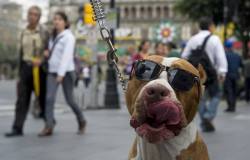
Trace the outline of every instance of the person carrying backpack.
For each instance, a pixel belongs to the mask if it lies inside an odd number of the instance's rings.
[[[212,122],[214,120],[220,100],[220,89],[219,89],[225,78],[228,68],[227,60],[223,46],[218,36],[212,35],[210,31],[213,25],[213,21],[208,18],[205,17],[201,18],[199,23],[200,31],[189,40],[181,56],[181,57],[186,59],[197,68],[200,63],[206,72],[207,76],[207,79],[205,83],[205,91],[199,105],[199,113],[201,120],[201,128],[203,132],[212,132],[216,130]]]

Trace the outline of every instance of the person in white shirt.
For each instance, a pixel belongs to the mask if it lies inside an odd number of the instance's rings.
[[[220,92],[219,87],[223,82],[228,68],[227,61],[223,45],[218,36],[214,35],[211,35],[207,41],[206,45],[205,46],[205,50],[210,61],[212,65],[216,71],[218,77],[218,81],[216,80],[218,82],[213,86],[214,85],[208,86],[206,86],[205,92],[201,100],[199,107],[199,112],[201,120],[201,127],[204,132],[211,132],[215,131],[215,128],[212,122],[216,115],[218,104],[219,106],[220,98]],[[181,56],[183,58],[188,59],[192,52],[192,50],[196,49],[197,47],[202,45],[206,37],[207,37],[212,33],[210,32],[212,25],[213,27],[213,22],[207,18],[203,17],[205,18],[201,18],[199,25],[200,25],[200,32],[193,36],[188,42]],[[211,87],[213,90],[213,95],[209,90]],[[207,102],[209,102],[208,104],[207,106]]]
[[[78,131],[79,134],[83,134],[86,125],[86,121],[79,107],[74,100],[73,90],[74,86],[74,82],[76,77],[75,72],[74,61],[75,37],[69,29],[69,24],[67,16],[64,12],[57,12],[54,17],[53,21],[54,27],[53,34],[49,42],[49,51],[44,54],[48,57],[49,71],[47,79],[47,87],[46,108],[45,112],[46,118],[45,123],[45,127],[39,135],[40,136],[48,136],[52,135],[55,123],[54,118],[54,109],[56,94],[59,84],[62,84],[63,89],[65,98],[67,103],[71,108],[75,114],[77,119],[78,125],[79,126]]]
[[[91,71],[90,66],[86,65],[85,64],[82,70],[83,80],[85,84],[85,86],[87,89],[91,80]]]

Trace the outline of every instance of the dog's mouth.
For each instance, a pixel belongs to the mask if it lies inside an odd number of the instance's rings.
[[[146,105],[145,110],[145,115],[140,118],[140,120],[136,117],[132,117],[130,121],[130,125],[136,130],[137,134],[151,143],[158,143],[163,141],[168,140],[178,135],[185,124],[183,116],[183,112],[181,109],[181,105],[178,103],[172,100],[166,99],[168,100],[163,100],[159,102],[153,103]]]

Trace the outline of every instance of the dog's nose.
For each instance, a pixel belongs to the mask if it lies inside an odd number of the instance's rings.
[[[158,84],[156,85],[154,85],[147,87],[146,92],[146,97],[150,100],[155,101],[160,100],[168,96],[169,96],[170,92],[165,86]]]

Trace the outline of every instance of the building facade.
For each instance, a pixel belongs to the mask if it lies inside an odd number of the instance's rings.
[[[182,17],[178,15],[174,12],[174,5],[176,0],[116,0],[116,6],[119,10],[120,16],[119,24],[119,29],[116,30],[116,35],[119,37],[130,37],[138,39],[142,39],[147,38],[151,39],[153,35],[153,27],[158,24],[165,21],[169,21],[173,22],[177,26],[182,26],[177,30],[179,30],[181,39],[188,39],[191,35],[191,25]],[[53,16],[53,13],[58,10],[65,10],[70,16],[71,23],[72,23],[74,27],[77,21],[82,16],[82,12],[81,14],[83,4],[90,2],[87,0],[54,0],[50,2],[50,16]],[[108,11],[109,9],[110,0],[102,0],[105,10]],[[52,17],[48,18],[51,19]]]

